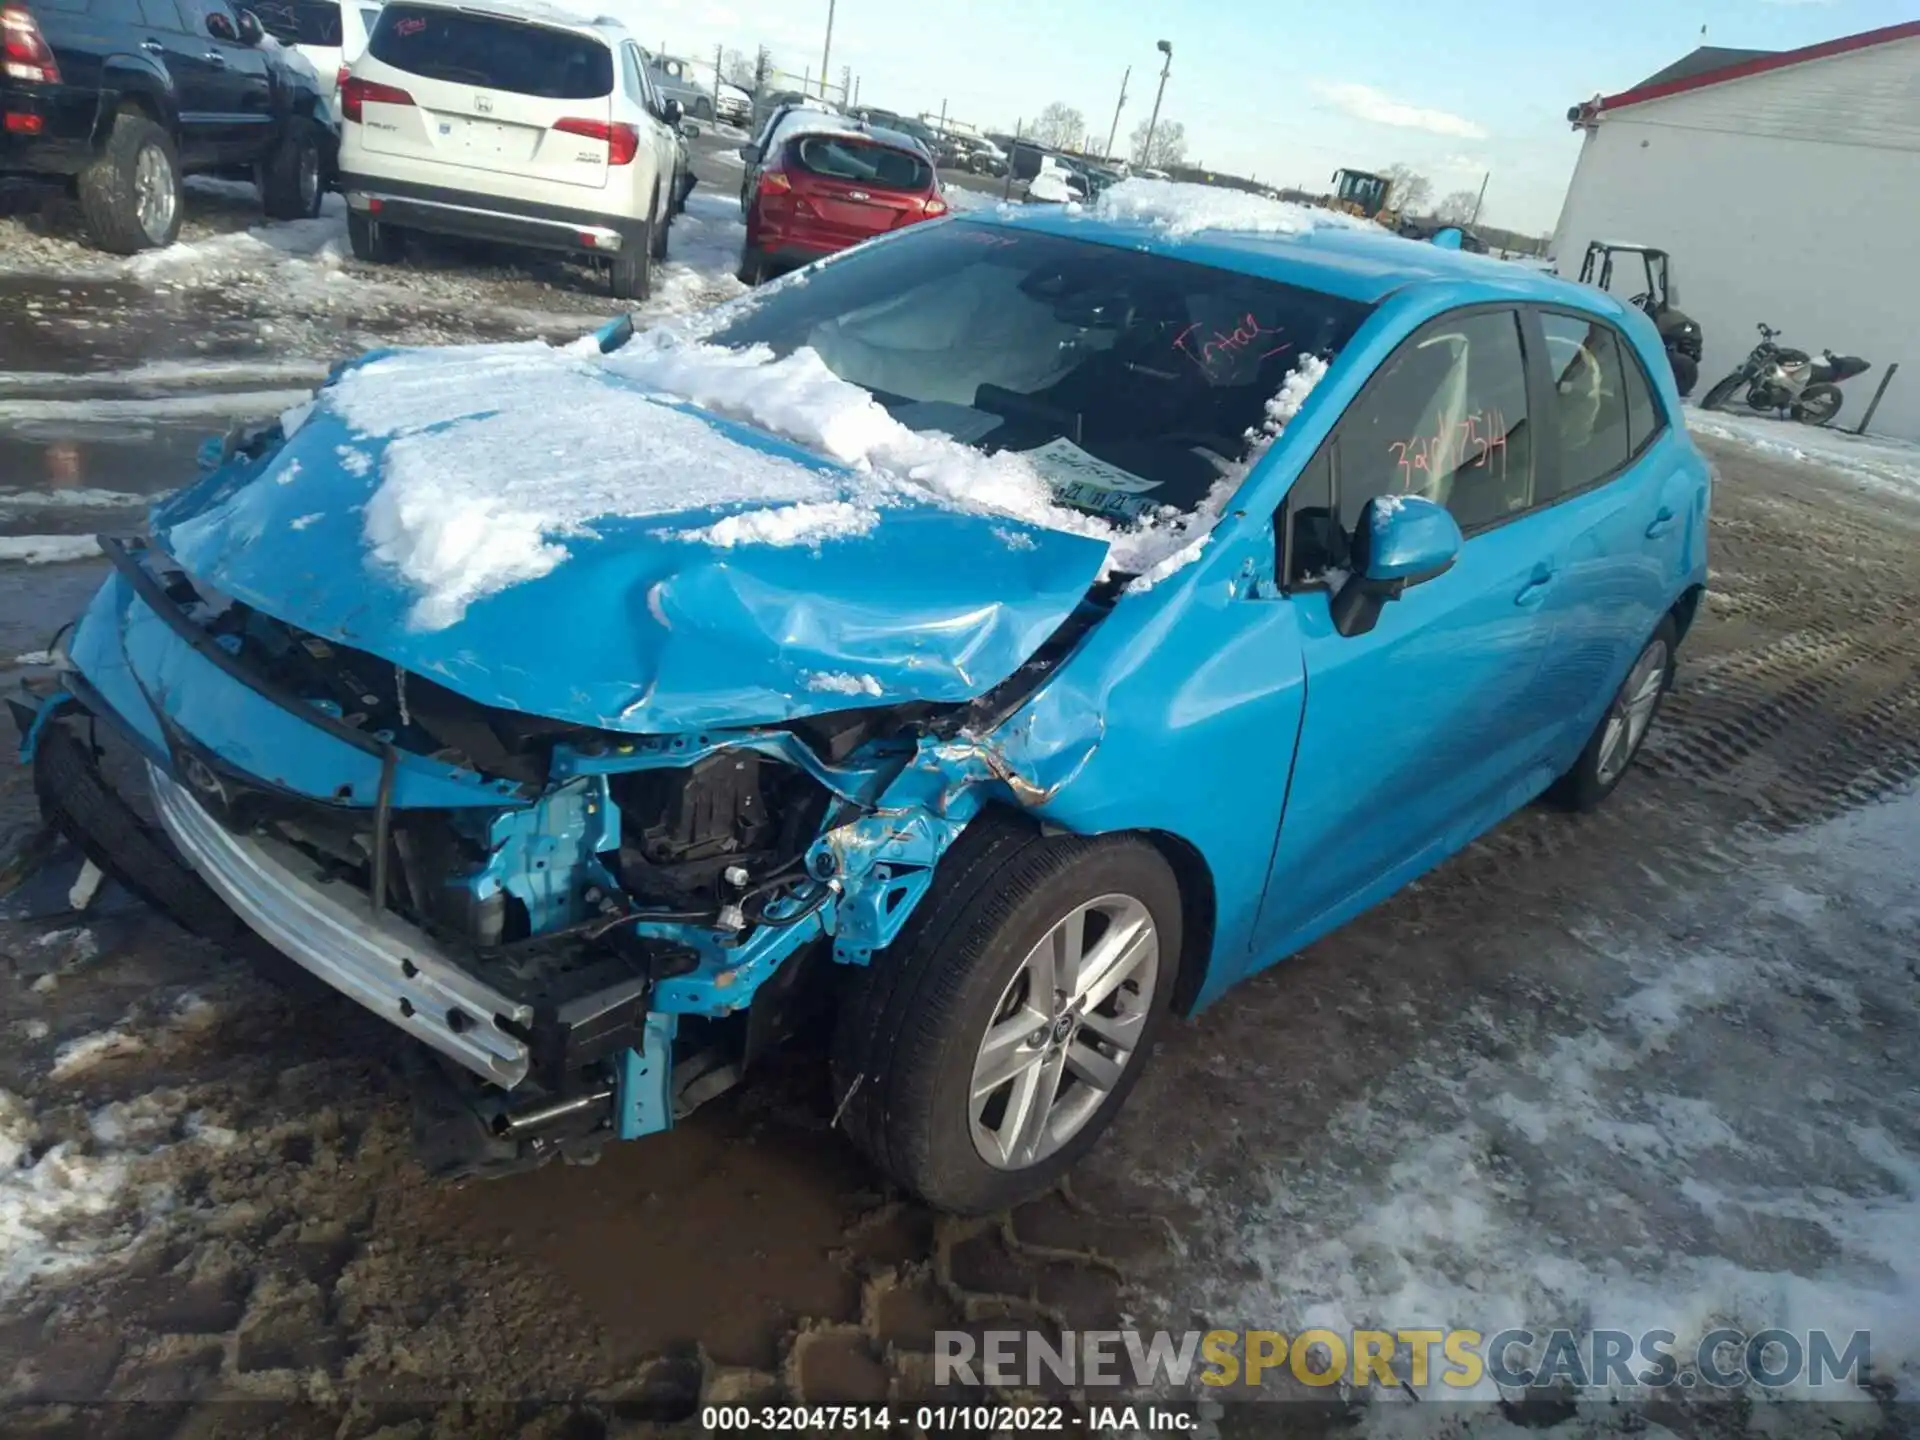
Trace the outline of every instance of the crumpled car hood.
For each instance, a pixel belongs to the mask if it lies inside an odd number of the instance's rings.
[[[717,546],[686,534],[752,507],[695,503],[658,513],[603,516],[551,538],[566,554],[549,570],[473,600],[453,622],[422,628],[417,587],[376,552],[365,523],[394,445],[422,435],[371,437],[341,414],[330,385],[284,445],[260,461],[236,460],[154,508],[153,540],[203,583],[277,619],[430,677],[482,704],[637,734],[774,723],[818,713],[906,701],[963,702],[1007,679],[1072,612],[1099,574],[1107,546],[1098,540],[910,500],[884,506],[866,534],[821,537],[815,544]],[[657,397],[641,397],[678,425],[690,414],[730,444],[845,476],[844,467],[748,427]],[[634,447],[635,387],[597,368],[588,381],[616,391],[629,430],[605,436],[625,452],[591,456],[596,415],[579,415],[568,465],[621,464]],[[504,448],[471,483],[507,482],[539,458]],[[546,403],[538,394],[489,393],[489,416]],[[480,363],[446,351],[448,367]]]

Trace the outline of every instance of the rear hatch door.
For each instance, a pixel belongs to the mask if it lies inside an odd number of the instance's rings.
[[[605,188],[613,136],[614,56],[600,36],[486,11],[395,3],[385,6],[356,75],[406,92],[413,104],[367,103],[364,112],[364,148],[375,153],[569,186]]]
[[[933,168],[923,156],[882,142],[847,134],[798,135],[787,144],[786,168],[793,181],[795,219],[837,243],[850,244],[922,218],[933,181]]]

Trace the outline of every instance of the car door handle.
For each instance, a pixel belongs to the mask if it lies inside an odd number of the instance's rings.
[[[203,55],[205,60],[215,68],[226,68],[227,62],[224,56],[218,50],[210,50]]]
[[[140,48],[149,53],[158,55],[164,53],[166,46],[161,42],[149,39],[140,43]]]
[[[1554,573],[1551,569],[1543,566],[1536,568],[1528,581],[1516,595],[1514,602],[1518,607],[1531,608],[1538,606],[1543,600]]]
[[[1646,527],[1645,534],[1647,538],[1656,538],[1671,529],[1678,520],[1672,508],[1662,506],[1658,511],[1654,520]]]

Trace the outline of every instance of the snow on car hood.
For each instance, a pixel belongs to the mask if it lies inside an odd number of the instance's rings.
[[[981,464],[999,476],[974,502],[876,468],[866,453],[891,432],[830,416],[811,449],[668,397],[583,347],[562,351],[539,344],[378,353],[354,365],[283,421],[287,441],[261,461],[237,460],[155,508],[153,536],[191,575],[271,616],[429,676],[482,703],[640,734],[771,722],[868,703],[970,700],[1010,675],[1073,610],[1108,560],[1100,523],[1052,510],[1028,472],[929,437],[912,437],[926,469]],[[787,394],[804,400],[804,365]]]

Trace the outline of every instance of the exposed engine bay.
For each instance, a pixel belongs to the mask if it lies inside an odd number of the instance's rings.
[[[440,1051],[438,1068],[421,1067],[441,1116],[422,1150],[452,1174],[508,1168],[654,1131],[731,1083],[814,1010],[828,960],[859,964],[889,942],[930,882],[935,862],[995,787],[1027,784],[978,739],[1033,691],[1094,625],[1111,598],[1097,593],[1008,680],[969,705],[910,703],[814,714],[782,725],[693,735],[635,736],[483,705],[428,677],[276,619],[193,580],[160,551],[105,542],[118,572],[72,639],[62,688],[22,723],[23,736],[66,714],[104,719],[145,756],[164,829],[193,869],[160,889],[201,886],[294,960]],[[162,677],[207,661],[231,683],[218,723],[241,735],[295,718],[321,763],[244,763],[208,736],[206,712],[173,704]],[[86,679],[109,654],[139,699],[110,702]],[[42,757],[80,754],[67,730],[39,741]],[[124,720],[144,707],[152,731]]]

